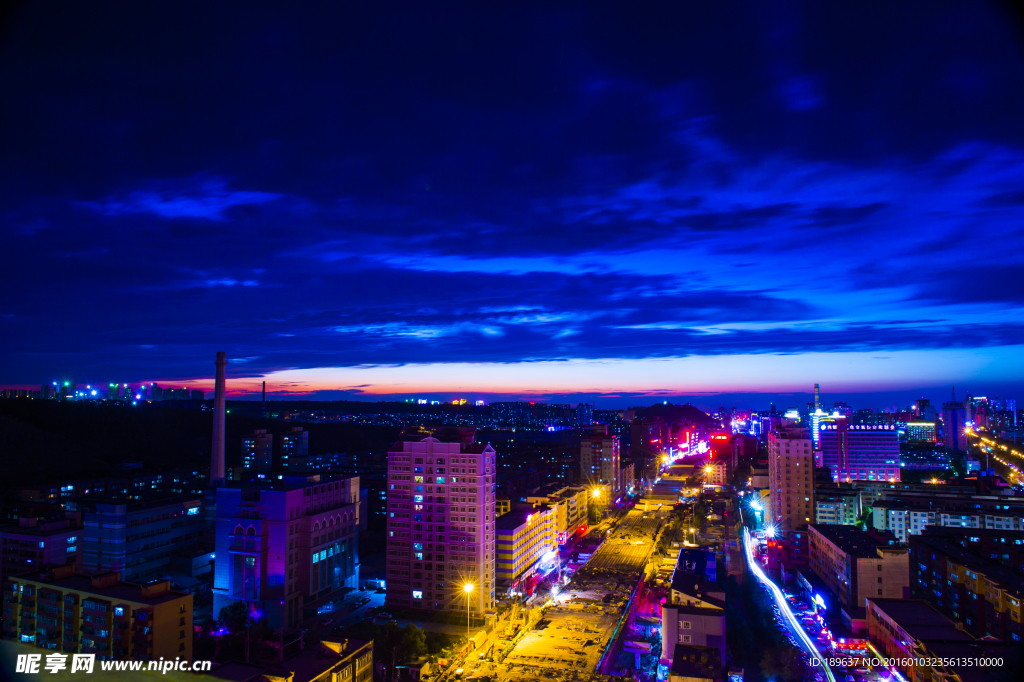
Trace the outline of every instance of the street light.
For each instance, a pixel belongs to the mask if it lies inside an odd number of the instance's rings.
[[[469,639],[470,625],[470,597],[475,587],[473,583],[466,583],[463,588],[466,595],[467,602],[467,640]]]

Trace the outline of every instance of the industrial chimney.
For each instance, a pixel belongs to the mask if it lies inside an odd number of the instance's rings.
[[[225,368],[227,363],[225,352],[217,352],[215,361],[216,369],[212,452],[211,459],[210,482],[212,486],[224,485],[225,479]]]

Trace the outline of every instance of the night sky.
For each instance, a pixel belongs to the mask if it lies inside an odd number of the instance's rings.
[[[266,378],[273,394],[332,397],[602,394],[607,404],[633,397],[808,390],[817,381],[832,393],[966,389],[1011,394],[1024,384],[1024,45],[1019,17],[986,3],[692,3],[678,12],[643,3],[506,4],[367,3],[159,5],[127,3],[25,4],[6,18],[0,45],[0,264],[0,385],[30,387],[54,380],[212,384],[214,352],[228,351],[231,389],[238,395]]]

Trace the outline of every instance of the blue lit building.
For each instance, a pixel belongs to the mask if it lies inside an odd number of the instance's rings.
[[[254,617],[265,618],[270,628],[294,627],[305,617],[330,610],[345,588],[357,588],[359,575],[358,544],[359,500],[359,477],[311,476],[288,475],[258,483],[231,484],[216,489],[214,613],[235,601],[246,601]]]

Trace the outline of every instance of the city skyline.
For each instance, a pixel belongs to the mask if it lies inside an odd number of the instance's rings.
[[[228,9],[210,9],[207,23],[139,8],[104,12],[71,7],[59,23],[36,6],[19,7],[0,56],[5,71],[3,229],[11,254],[0,310],[0,383],[26,387],[67,375],[80,383],[126,380],[204,386],[212,351],[228,351],[230,384],[249,387],[265,378],[276,394],[368,397],[432,391],[523,395],[594,393],[650,396],[795,391],[817,381],[851,393],[930,390],[951,384],[1011,396],[1023,385],[1019,223],[1024,215],[1024,67],[1020,37],[999,4],[936,8],[922,4],[928,21],[902,8],[858,9],[836,6],[800,13],[767,7],[738,15],[713,7],[621,13],[599,9],[478,10],[451,16],[412,7],[401,21],[373,7],[293,15],[254,9],[241,27]]]

